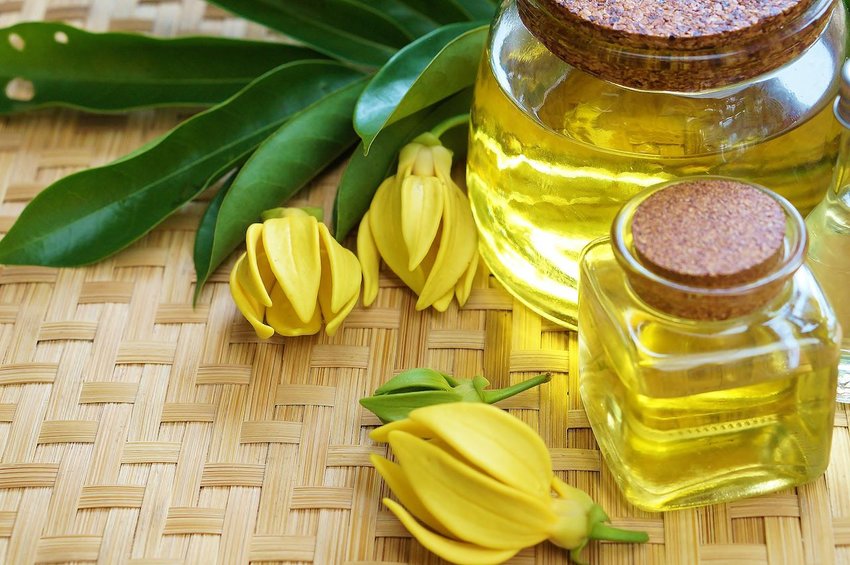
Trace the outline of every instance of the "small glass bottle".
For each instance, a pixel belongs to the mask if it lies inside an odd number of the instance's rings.
[[[831,111],[845,54],[845,11],[840,0],[787,0],[716,2],[696,0],[506,0],[498,13],[479,71],[473,103],[467,174],[470,201],[479,230],[481,255],[491,271],[510,292],[544,316],[567,326],[575,328],[579,253],[588,242],[607,233],[614,215],[627,200],[648,186],[688,176],[715,175],[739,178],[773,188],[805,214],[821,200],[832,176],[840,127]]]
[[[835,104],[835,115],[843,127],[838,162],[831,186],[823,200],[806,219],[809,235],[808,263],[830,301],[844,330],[845,336],[843,341],[839,370],[837,401],[850,404],[850,334],[850,300],[850,61],[843,66],[840,95]]]
[[[649,188],[629,201],[617,215],[609,237],[593,241],[582,254],[579,302],[579,351],[580,391],[594,434],[611,471],[629,502],[647,510],[663,510],[709,504],[773,491],[812,480],[827,468],[832,437],[840,328],[825,296],[804,263],[807,242],[804,220],[787,200],[759,186],[717,177],[699,177]]]

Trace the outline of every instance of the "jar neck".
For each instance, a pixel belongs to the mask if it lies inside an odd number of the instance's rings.
[[[621,33],[609,28],[602,28],[568,15],[564,8],[551,0],[516,0],[519,15],[530,32],[554,54],[571,65],[591,74],[626,87],[647,90],[691,92],[722,88],[748,80],[776,69],[798,56],[817,40],[835,11],[838,0],[813,0],[798,13],[772,21],[756,29],[747,29],[729,34],[675,38]]]
[[[670,182],[645,190],[628,202],[616,217],[611,230],[612,247],[616,259],[625,273],[632,290],[647,304],[669,315],[679,318],[695,320],[724,320],[749,314],[763,307],[774,299],[803,264],[807,246],[806,226],[803,219],[790,202],[768,190],[754,185],[779,203],[786,215],[786,234],[781,256],[772,268],[754,280],[741,284],[723,287],[702,287],[685,284],[666,277],[650,269],[640,258],[634,247],[631,225],[636,209],[651,195],[666,188]],[[731,180],[718,177],[700,177],[707,180]]]

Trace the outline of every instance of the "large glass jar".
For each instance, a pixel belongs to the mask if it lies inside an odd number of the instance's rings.
[[[804,213],[817,204],[829,184],[836,155],[839,127],[829,107],[837,92],[839,70],[844,58],[845,11],[837,0],[738,1],[732,15],[749,6],[773,8],[741,22],[721,20],[727,27],[690,29],[688,13],[675,29],[650,30],[643,34],[620,30],[617,21],[635,24],[635,9],[624,10],[622,2],[581,0],[507,0],[496,18],[478,77],[473,107],[468,172],[469,195],[480,234],[481,254],[494,275],[517,297],[550,319],[575,328],[579,253],[588,241],[606,233],[617,210],[634,194],[657,183],[692,175],[722,175],[746,179],[775,189]],[[664,3],[644,2],[633,5],[671,6],[682,13],[719,3],[670,0]],[[603,21],[592,12],[602,6],[619,13]],[[583,5],[593,9],[572,13]]]
[[[630,502],[644,509],[663,510],[728,501],[806,483],[820,476],[829,464],[841,330],[825,296],[804,262],[807,230],[800,214],[785,200],[757,186],[711,177],[678,181],[650,188],[634,197],[615,218],[610,238],[600,238],[586,247],[582,256],[579,307],[579,363],[581,396],[596,439],[613,476]]]

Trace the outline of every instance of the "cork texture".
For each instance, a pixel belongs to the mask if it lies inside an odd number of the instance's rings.
[[[715,0],[706,1],[674,0],[665,2],[644,0],[517,0],[517,8],[523,24],[547,49],[566,62],[590,74],[627,87],[654,90],[690,92],[719,88],[743,82],[771,71],[793,60],[814,43],[840,3],[833,0]]]
[[[466,308],[439,313],[415,311],[415,298],[391,273],[383,273],[375,306],[355,309],[337,334],[260,342],[234,307],[227,288],[227,265],[217,272],[193,309],[192,247],[195,228],[211,194],[206,194],[124,251],[98,264],[76,269],[0,267],[0,564],[66,563],[112,565],[240,565],[248,563],[298,565],[438,565],[443,563],[418,545],[379,501],[389,493],[368,460],[371,453],[387,453],[367,435],[379,422],[356,402],[398,371],[419,365],[466,376],[485,374],[497,388],[552,370],[553,382],[504,402],[503,407],[535,428],[548,444],[557,476],[588,491],[607,511],[616,525],[649,531],[649,543],[638,546],[593,542],[583,555],[594,565],[841,565],[850,563],[850,435],[847,406],[838,406],[830,468],[813,483],[760,498],[664,514],[642,512],[624,501],[597,448],[578,395],[577,336],[540,319],[481,272]],[[51,182],[68,174],[115,159],[163,133],[190,114],[185,110],[162,109],[96,117],[69,111],[45,111],[0,118],[0,232],[6,232],[25,204]],[[58,20],[95,30],[137,31],[160,36],[202,34],[266,38],[272,34],[199,0],[0,0],[0,26],[23,20]],[[510,565],[568,565],[566,552],[548,543],[519,552]],[[298,196],[296,203],[331,207],[340,171],[337,167]]]
[[[727,287],[752,281],[769,273],[781,257],[786,229],[785,211],[775,199],[751,185],[727,180],[701,180],[674,184],[653,194],[636,208],[632,222],[632,232],[635,250],[643,264],[658,274],[681,283],[702,287]]]

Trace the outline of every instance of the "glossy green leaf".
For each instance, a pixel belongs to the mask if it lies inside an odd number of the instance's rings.
[[[342,241],[357,224],[368,209],[375,192],[382,181],[392,174],[401,148],[419,134],[429,130],[445,120],[469,111],[472,95],[472,89],[465,89],[437,105],[414,114],[385,128],[375,141],[368,155],[363,152],[364,144],[360,144],[353,154],[344,172],[337,191],[334,206],[334,233],[337,240]]]
[[[372,67],[381,66],[401,47],[414,38],[389,17],[365,2],[354,0],[210,0],[212,4],[281,32],[339,60]]]
[[[360,404],[375,414],[382,422],[386,423],[405,419],[411,411],[421,407],[454,402],[459,402],[463,400],[459,395],[452,391],[444,391],[430,390],[426,391],[409,392],[390,395],[383,395],[368,397],[360,399]]]
[[[412,38],[416,38],[426,34],[441,26],[439,23],[431,18],[410,6],[402,0],[355,0],[360,3],[373,7],[393,20],[396,24],[407,32]]]
[[[467,12],[472,20],[486,20],[488,21],[494,17],[496,12],[496,5],[489,0],[455,0],[465,12]]]
[[[196,272],[210,273],[210,256],[208,250],[212,248],[212,243],[219,210],[226,194],[236,177],[238,171],[234,170],[224,182],[216,194],[210,201],[199,223],[194,242],[194,259]],[[205,281],[197,281],[195,286],[194,303],[198,299]]]
[[[402,372],[392,378],[375,390],[374,395],[381,395],[392,394],[400,392],[407,392],[427,390],[451,390],[452,386],[448,382],[443,374],[435,370],[426,368],[413,368]]]
[[[262,211],[282,204],[356,142],[356,137],[351,124],[351,116],[356,100],[366,83],[364,78],[327,96],[290,119],[262,144],[241,169],[233,184],[221,203],[210,248],[201,250],[202,261],[198,261],[199,251],[196,247],[196,264],[199,288],[215,269],[244,240],[247,227],[259,219]]]
[[[433,104],[473,84],[488,31],[487,26],[476,23],[464,23],[445,26],[417,40],[398,52],[373,78],[359,100],[354,117],[355,128],[363,140],[367,152],[376,137],[384,127]]]
[[[471,20],[471,15],[461,7],[460,3],[456,0],[404,0],[405,3],[426,16],[442,24],[446,24]]]
[[[207,105],[221,102],[267,71],[287,62],[306,59],[324,59],[323,55],[306,48],[276,43],[202,37],[171,39],[157,39],[136,34],[114,33],[91,33],[58,23],[23,23],[0,30],[0,86],[7,90],[0,92],[0,113],[16,112],[51,105],[61,105],[101,112],[110,112],[155,105]]]
[[[291,62],[262,76],[227,101],[189,119],[167,134],[128,156],[105,166],[80,172],[64,178],[44,190],[28,205],[0,244],[0,263],[60,266],[78,266],[99,260],[132,243],[205,188],[211,178],[224,174],[292,115],[329,93],[362,77],[360,73],[333,61]]]

